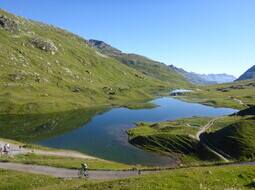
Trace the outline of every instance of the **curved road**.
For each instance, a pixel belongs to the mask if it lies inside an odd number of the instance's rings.
[[[43,174],[61,178],[78,178],[78,169],[71,169],[59,168],[55,167],[38,165],[28,164],[17,163],[5,162],[0,162],[0,168],[4,169],[8,169],[21,171],[38,174]],[[110,171],[96,170],[88,170],[90,180],[91,179],[113,179],[124,178],[138,175],[138,171],[133,170],[129,171],[114,171],[108,170]],[[152,172],[150,171],[141,171],[142,174]]]

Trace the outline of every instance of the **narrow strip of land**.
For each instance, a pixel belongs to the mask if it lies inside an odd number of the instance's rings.
[[[4,146],[4,144],[9,144],[10,146],[10,150],[12,155],[24,154],[33,153],[44,155],[64,156],[77,158],[92,159],[96,159],[95,157],[84,155],[80,153],[71,151],[63,150],[52,151],[38,150],[27,149],[22,147],[20,149],[19,145],[18,145],[3,141],[0,141],[0,145]]]

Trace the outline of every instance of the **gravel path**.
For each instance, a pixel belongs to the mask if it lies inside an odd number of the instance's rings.
[[[33,153],[44,155],[64,156],[65,156],[77,158],[92,159],[96,159],[95,157],[84,155],[83,154],[70,151],[61,150],[53,151],[34,150],[23,148],[19,149],[19,145],[8,143],[9,142],[0,141],[0,144],[3,148],[4,144],[9,144],[10,146],[10,150],[12,155],[24,154]]]

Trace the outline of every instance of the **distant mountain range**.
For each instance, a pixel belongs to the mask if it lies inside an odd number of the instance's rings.
[[[202,77],[208,81],[215,81],[217,83],[223,83],[232,82],[236,80],[237,78],[235,76],[226,74],[225,73],[221,74],[200,74],[194,73],[197,75]]]
[[[246,80],[251,79],[255,79],[255,65],[253,66],[249,69],[242,75],[235,81]]]
[[[203,74],[199,74],[192,72],[188,72],[181,68],[178,68],[172,65],[169,65],[170,69],[171,68],[182,75],[190,82],[197,85],[209,85],[213,84],[222,83],[232,82],[237,78],[233,76],[232,75],[224,74],[207,74],[209,75]]]
[[[184,76],[184,78],[190,82],[197,85],[207,85],[216,84],[216,82],[210,81],[207,80],[200,76],[195,73],[188,72],[181,68],[178,68],[173,65],[169,65],[170,68]]]

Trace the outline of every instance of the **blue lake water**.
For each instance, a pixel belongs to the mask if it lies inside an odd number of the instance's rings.
[[[173,98],[163,97],[150,102],[160,106],[152,109],[147,109],[133,110],[125,108],[115,108],[104,113],[96,116],[89,122],[78,129],[67,134],[43,141],[38,142],[35,144],[56,148],[75,150],[82,152],[89,155],[109,160],[130,164],[138,164],[152,166],[157,166],[170,165],[174,163],[174,159],[150,153],[139,149],[128,143],[128,137],[125,131],[136,126],[132,123],[137,121],[146,122],[159,122],[194,116],[219,116],[231,114],[237,111],[237,110],[226,108],[216,108],[199,104],[184,102]]]

